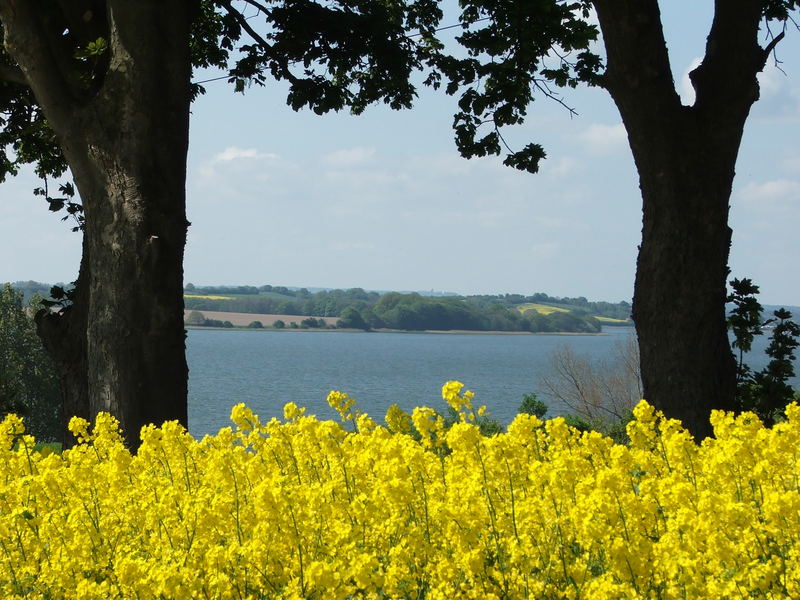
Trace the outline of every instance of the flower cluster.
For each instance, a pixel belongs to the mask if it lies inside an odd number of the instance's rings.
[[[126,450],[115,419],[101,413],[93,425],[76,418],[71,425],[80,443],[61,454],[36,450],[19,417],[9,416],[0,424],[0,597],[10,599],[178,599],[519,598],[800,598],[800,407],[787,407],[788,420],[768,430],[752,415],[713,414],[716,437],[697,445],[676,421],[668,420],[642,401],[629,425],[630,446],[617,445],[595,432],[577,432],[559,418],[547,421],[520,414],[504,433],[485,438],[467,416],[446,430],[430,409],[419,409],[410,416],[394,407],[387,416],[388,429],[355,411],[349,397],[334,394],[330,399],[358,426],[355,433],[332,421],[320,421],[290,403],[282,420],[263,422],[243,404],[232,409],[233,427],[197,441],[176,423],[144,427],[137,455]],[[447,383],[442,394],[461,410],[469,412],[460,383]]]

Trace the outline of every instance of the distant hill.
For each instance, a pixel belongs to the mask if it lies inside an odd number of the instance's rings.
[[[61,286],[65,286],[64,282],[60,282],[55,284],[38,282],[30,280],[28,281],[19,281],[10,283],[13,288],[19,291],[23,292],[23,302],[27,303],[31,297],[37,294],[46,299],[50,298],[50,292],[53,285]]]
[[[626,303],[590,302],[584,298],[555,298],[542,293],[529,296],[515,294],[462,296],[446,292],[387,292],[367,291],[361,288],[313,290],[280,286],[197,286],[189,284],[185,290],[185,303],[188,310],[270,314],[299,315],[314,317],[341,317],[344,326],[363,329],[515,331],[548,332],[598,332],[604,324],[629,324],[630,305]]]

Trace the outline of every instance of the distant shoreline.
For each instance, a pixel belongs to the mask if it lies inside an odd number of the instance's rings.
[[[359,329],[335,329],[300,327],[302,321],[309,318],[322,319],[329,325],[335,325],[340,317],[310,317],[306,315],[291,315],[240,313],[198,310],[205,318],[221,321],[230,321],[236,329],[245,329],[255,331],[304,331],[327,332],[333,331],[348,332],[364,332]],[[377,333],[408,333],[451,334],[522,335],[558,335],[563,336],[610,335],[604,332],[593,333],[577,332],[537,332],[515,331],[457,330],[409,330],[387,329],[372,329]],[[186,329],[197,330],[229,330],[232,328],[220,327],[198,326],[185,324]],[[282,320],[287,326],[282,329],[274,329],[272,325],[276,320]],[[261,321],[263,328],[252,328],[248,327],[253,321]],[[184,319],[185,319],[192,310],[184,310]],[[293,322],[297,324],[298,328],[290,327]]]

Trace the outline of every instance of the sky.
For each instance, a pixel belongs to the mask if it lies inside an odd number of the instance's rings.
[[[535,293],[613,301],[632,299],[637,248],[641,234],[641,203],[638,180],[620,116],[606,91],[586,87],[565,92],[565,101],[579,113],[574,117],[556,103],[539,98],[531,107],[527,123],[505,133],[516,149],[532,141],[542,143],[548,155],[537,175],[522,173],[501,165],[502,157],[465,160],[456,153],[451,126],[455,99],[423,88],[413,110],[396,112],[382,106],[369,109],[364,115],[295,113],[285,103],[286,87],[277,83],[236,95],[224,80],[206,84],[207,93],[192,105],[187,190],[189,229],[185,262],[185,281],[198,285],[273,285],[381,290],[447,291],[464,294]],[[792,28],[778,47],[779,70],[771,61],[761,77],[761,99],[755,104],[745,130],[731,202],[731,277],[750,277],[761,289],[760,300],[766,304],[799,305],[800,203],[800,31]],[[81,239],[30,190],[39,184],[29,172],[0,185],[3,216],[0,226],[0,281],[68,282],[77,277]],[[661,5],[676,87],[687,105],[693,101],[687,73],[702,57],[713,5],[710,0],[671,0]],[[220,74],[204,72],[196,80]]]

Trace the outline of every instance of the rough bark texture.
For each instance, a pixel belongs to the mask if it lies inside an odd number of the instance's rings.
[[[757,73],[763,68],[767,53],[756,43],[761,3],[743,0],[719,0],[702,64],[691,75],[697,96],[694,106],[682,106],[674,86],[656,0],[595,0],[596,7],[607,52],[607,69],[603,84],[611,94],[621,113],[638,171],[643,202],[643,229],[634,291],[633,316],[639,340],[644,397],[671,418],[679,418],[698,439],[712,434],[708,419],[711,409],[734,410],[736,367],[728,339],[725,318],[726,284],[731,233],[728,224],[729,201],[739,146],[749,109],[758,98]]]
[[[108,28],[109,66],[95,86],[76,87],[61,59],[37,3],[30,0],[7,0],[0,2],[0,17],[5,28],[7,51],[17,60],[56,134],[70,166],[84,206],[85,224],[85,260],[81,293],[76,300],[74,326],[67,320],[57,333],[80,334],[79,317],[85,309],[88,415],[107,410],[119,418],[129,444],[136,448],[141,425],[175,419],[186,425],[187,369],[184,352],[182,268],[186,231],[185,186],[190,90],[189,35],[191,0],[109,0],[105,5]],[[81,342],[74,340],[55,350],[64,365]],[[74,356],[75,369],[82,369],[81,358]],[[76,397],[69,401],[79,404],[85,400]]]

